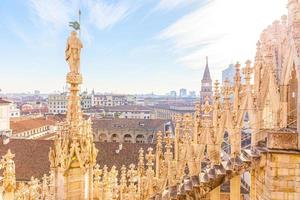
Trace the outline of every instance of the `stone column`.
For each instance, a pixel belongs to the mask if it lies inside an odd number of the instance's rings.
[[[216,188],[210,192],[210,200],[220,200],[220,186]]]
[[[240,175],[239,175],[237,176],[236,176],[230,180],[230,200],[239,200],[241,195],[240,192],[241,182],[240,178],[241,179]]]
[[[64,185],[65,181],[64,177],[63,173],[64,175],[64,170],[60,169],[61,168],[56,168],[55,170],[54,168],[55,177],[54,182],[55,180],[55,199],[60,200],[66,199],[65,198],[65,189]]]
[[[297,124],[298,140],[298,148],[300,151],[300,89],[299,91],[300,87],[300,81],[298,78],[298,90],[297,94],[298,92],[297,97]]]
[[[250,194],[250,199],[256,199],[256,183],[255,185],[256,174],[255,170],[251,170],[250,175],[251,173],[251,179]]]
[[[237,127],[233,130],[233,135],[231,135],[231,144],[232,148],[231,157],[232,159],[236,159],[241,153],[241,141],[240,132],[241,128]],[[230,180],[230,199],[232,200],[236,200],[240,199],[240,194],[241,180],[241,176],[239,175],[237,175]]]

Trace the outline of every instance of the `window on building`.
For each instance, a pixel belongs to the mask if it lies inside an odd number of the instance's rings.
[[[112,142],[119,142],[119,139],[117,134],[112,134],[111,139]]]
[[[144,143],[145,141],[144,140],[144,136],[142,135],[137,135],[136,138],[136,143]]]
[[[124,142],[127,143],[132,143],[132,136],[129,134],[125,134],[124,137]]]
[[[102,142],[107,142],[107,137],[105,133],[101,133],[99,137],[99,141]]]

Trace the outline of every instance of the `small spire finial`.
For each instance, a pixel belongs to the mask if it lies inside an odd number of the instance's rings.
[[[206,56],[206,66],[208,66],[208,56]]]

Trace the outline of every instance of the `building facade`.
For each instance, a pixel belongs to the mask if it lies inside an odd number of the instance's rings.
[[[48,106],[46,102],[42,101],[29,101],[31,102],[26,102],[21,105],[20,107],[21,115],[42,115],[48,112]]]
[[[105,107],[94,107],[90,109],[83,111],[87,114],[94,118],[112,118],[131,119],[148,119],[152,118],[152,109],[149,107],[138,105],[121,105],[123,106]]]
[[[140,119],[102,119],[98,120],[93,120],[93,125],[92,125],[94,137],[94,141],[105,142],[109,142],[132,143],[155,143],[156,137],[156,133],[160,130],[163,134],[168,130],[172,131],[172,125],[170,120],[160,120],[146,119],[148,120]]]
[[[127,99],[129,98],[125,95],[98,95],[94,94],[96,95],[92,95],[92,107],[113,107],[115,106],[128,105],[133,103]]]
[[[230,64],[227,68],[222,71],[222,83],[223,83],[227,80],[229,81],[230,85],[233,85],[234,83],[234,78],[236,71],[234,64]],[[244,74],[241,74],[241,82],[244,83],[245,83],[244,80]]]
[[[158,104],[150,107],[153,109],[152,114],[153,112],[152,118],[155,119],[176,120],[175,119],[177,115],[181,115],[185,113],[189,113],[193,114],[195,110],[194,105],[192,104],[179,104],[181,105],[175,104]]]
[[[187,97],[187,89],[183,88],[181,90],[180,88],[179,95],[181,97]]]
[[[67,110],[68,100],[67,94],[65,91],[64,93],[56,94],[50,94],[48,97],[48,107],[49,113],[54,114],[65,114]],[[87,94],[87,92],[84,92],[80,94],[80,104],[82,109],[85,110],[86,110],[92,107],[92,95]]]
[[[11,102],[1,99],[0,100],[0,134],[1,136],[5,136],[9,137],[11,135],[10,122],[10,106]]]
[[[20,114],[20,110],[21,109],[17,108],[17,105],[13,103],[11,103],[10,106],[10,117],[13,118],[19,117],[22,115]]]
[[[54,114],[62,114],[66,113],[67,109],[67,103],[68,101],[67,94],[65,91],[64,93],[56,94],[50,94],[48,97],[48,105],[49,113]]]
[[[17,120],[13,120],[10,122],[10,126],[12,130],[12,133],[11,138],[14,139],[39,139],[56,133],[58,126],[57,122],[52,118],[44,117],[38,117],[40,118],[27,119]]]
[[[117,118],[132,119],[150,119],[151,117],[151,113],[152,109],[148,107],[142,106],[132,105],[129,105],[125,106],[118,106],[110,108],[109,108],[107,113]]]
[[[173,90],[174,91],[170,91],[170,96],[175,98],[177,96],[177,92]]]
[[[86,110],[92,107],[92,95],[90,95],[86,92],[82,92],[84,93],[81,93],[80,98],[81,96],[81,106],[82,110]]]

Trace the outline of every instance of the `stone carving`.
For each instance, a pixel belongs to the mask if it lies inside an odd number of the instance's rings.
[[[0,169],[3,169],[3,183],[4,191],[7,193],[13,193],[16,188],[15,168],[15,164],[13,160],[13,159],[15,155],[10,152],[12,151],[8,150],[7,154],[4,155],[0,161]]]
[[[80,73],[80,55],[81,49],[83,46],[80,40],[77,36],[77,32],[76,31],[72,31],[70,36],[67,41],[67,44],[65,52],[66,60],[68,62],[71,74],[72,73],[76,73],[76,74]]]
[[[268,142],[267,147],[271,149],[282,149],[293,150],[297,150],[298,148],[298,140],[297,133],[292,133],[276,131],[272,131],[267,133],[267,140]]]

